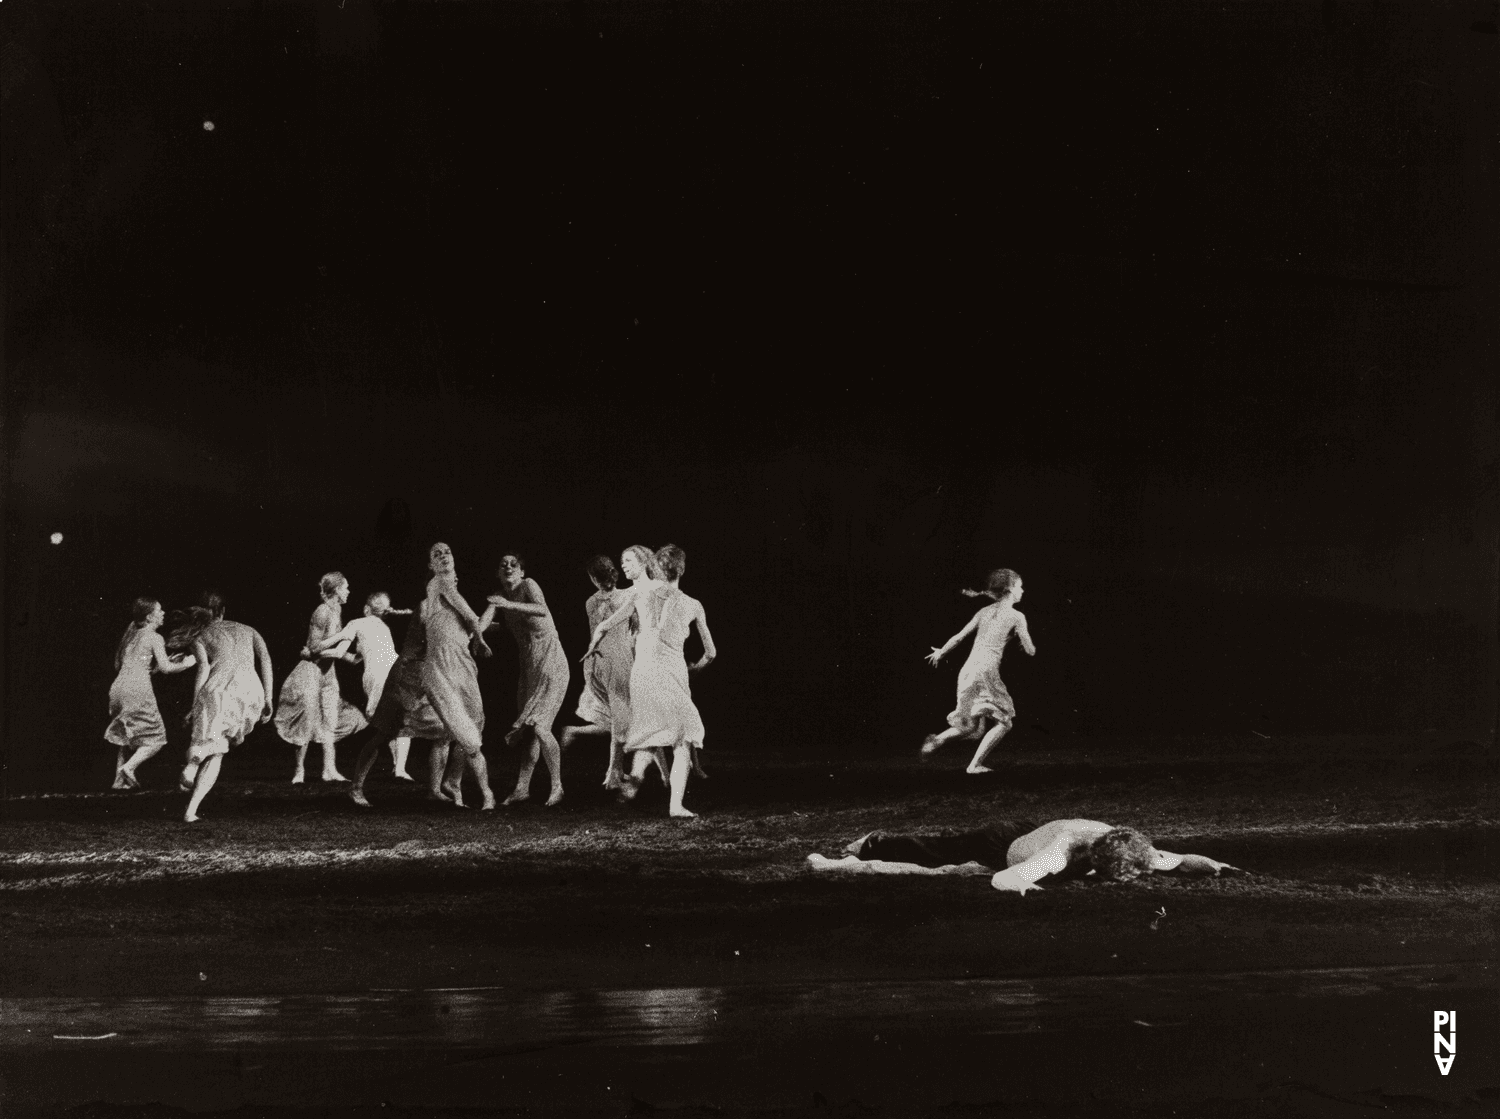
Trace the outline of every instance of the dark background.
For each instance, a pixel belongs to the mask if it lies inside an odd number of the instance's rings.
[[[694,684],[713,748],[906,752],[943,723],[962,653],[936,673],[921,662],[975,607],[956,592],[999,564],[1020,570],[1039,657],[1006,659],[1025,735],[1428,731],[1480,738],[1493,730],[1496,679],[1494,3],[814,3],[35,3],[7,2],[3,19],[6,437],[5,732],[10,790],[67,783],[100,764],[113,650],[137,593],[182,606],[211,584],[269,641],[279,682],[290,668],[326,569],[348,573],[358,605],[377,586],[414,606],[432,540],[452,543],[471,602],[488,593],[501,548],[525,552],[573,656],[583,652],[589,555],[674,541],[688,550],[687,590],[705,602],[721,659]],[[482,677],[493,743],[514,715],[514,650],[502,631]],[[246,750],[287,750],[264,728]]]

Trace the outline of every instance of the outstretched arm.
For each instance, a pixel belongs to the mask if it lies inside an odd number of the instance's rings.
[[[545,616],[548,612],[540,587],[533,580],[525,579],[518,588],[518,592],[526,597],[513,600],[500,593],[489,596],[488,602],[496,609],[513,613],[532,616]]]
[[[1015,629],[1017,637],[1026,653],[1033,656],[1036,654],[1036,649],[1030,635],[1025,616],[1017,612],[1017,623]]]
[[[595,651],[606,633],[629,618],[635,611],[639,589],[643,584],[638,584],[632,589],[629,599],[617,610],[595,626],[589,647],[582,659],[587,660]],[[647,588],[653,584],[644,584]]]
[[[162,674],[171,674],[184,671],[195,666],[196,660],[193,656],[188,656],[174,662],[167,655],[164,639],[158,634],[152,634],[152,651],[155,670]]]
[[[1160,865],[1153,869],[1158,873],[1175,873],[1192,876],[1218,876],[1222,873],[1235,874],[1243,874],[1247,873],[1239,868],[1204,856],[1190,854],[1178,855],[1157,849],[1157,853],[1165,863],[1172,862],[1176,865]]]
[[[936,668],[942,658],[946,655],[976,629],[978,622],[979,615],[977,612],[962,629],[940,648],[934,647],[931,653],[924,658]]]
[[[697,662],[689,666],[689,671],[699,671],[708,666],[716,657],[716,648],[706,623],[706,613],[700,603],[694,621],[704,648],[703,654]]]
[[[1034,884],[1046,875],[1060,873],[1068,866],[1071,849],[1071,836],[1059,835],[1053,842],[1023,862],[999,872],[993,876],[991,883],[994,888],[1023,894],[1029,890],[1042,888]]]
[[[263,711],[260,721],[264,723],[270,720],[274,711],[273,698],[273,676],[272,663],[267,646],[258,631],[251,630],[255,661],[262,683],[265,697]]]

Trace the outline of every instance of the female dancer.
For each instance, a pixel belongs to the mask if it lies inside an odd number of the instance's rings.
[[[349,584],[340,571],[325,574],[320,581],[321,605],[312,613],[303,657],[290,673],[283,686],[275,721],[279,737],[296,747],[293,785],[305,782],[305,760],[310,742],[317,742],[322,750],[322,781],[347,781],[336,767],[335,742],[365,727],[364,717],[341,698],[333,665],[341,623],[341,610],[350,593]]]
[[[552,785],[546,807],[555,806],[563,797],[560,746],[550,731],[559,714],[570,679],[570,671],[558,634],[539,585],[524,574],[524,558],[514,551],[503,554],[497,571],[502,590],[488,598],[491,608],[502,612],[518,648],[520,667],[517,695],[518,715],[505,740],[509,746],[527,745],[529,753],[520,768],[515,789],[503,802],[506,806],[528,800],[531,781],[539,754],[544,758]]]
[[[489,606],[483,615],[477,617],[459,593],[453,553],[446,543],[435,543],[429,551],[429,566],[433,573],[422,610],[427,646],[421,665],[421,679],[424,692],[443,723],[449,737],[460,747],[449,759],[443,787],[459,788],[465,763],[473,770],[483,796],[483,809],[494,809],[495,803],[482,750],[484,715],[474,655],[487,657],[493,654],[481,635],[493,621],[495,607]]]
[[[272,720],[272,664],[262,636],[249,626],[224,619],[224,601],[216,592],[206,592],[201,600],[204,611],[197,624],[211,618],[193,638],[192,646],[197,668],[192,709],[190,714],[191,742],[180,784],[192,793],[184,818],[189,823],[198,821],[197,810],[217,779],[222,757],[232,745],[239,745],[257,724]]]
[[[604,783],[606,789],[620,789],[623,772],[623,748],[629,721],[629,682],[634,653],[634,635],[628,627],[618,626],[608,632],[600,647],[599,656],[587,661],[585,686],[580,698],[577,715],[585,725],[564,727],[559,744],[564,752],[579,736],[608,735],[610,739],[609,761]],[[630,600],[629,592],[616,588],[618,570],[609,556],[597,555],[589,562],[587,572],[597,591],[585,604],[591,633],[596,625]]]
[[[934,667],[971,632],[977,633],[971,652],[959,674],[956,707],[948,716],[949,728],[938,735],[928,735],[920,751],[924,758],[952,739],[982,737],[978,748],[966,771],[971,774],[993,772],[982,762],[1014,724],[1015,711],[1012,699],[1000,677],[999,668],[1004,649],[1013,633],[1028,655],[1036,655],[1024,615],[1013,607],[1023,596],[1022,578],[1009,568],[992,570],[983,591],[963,590],[965,596],[991,598],[991,604],[980,609],[966,626],[941,648],[935,647],[926,658]]]
[[[659,766],[666,768],[661,755],[671,749],[669,815],[687,818],[697,815],[682,805],[689,772],[693,767],[693,749],[703,747],[704,730],[700,715],[692,701],[688,681],[689,672],[702,670],[717,657],[702,605],[680,590],[678,583],[685,570],[685,552],[674,545],[665,545],[654,556],[666,581],[650,588],[635,599],[641,625],[631,677],[631,721],[625,751],[633,753],[632,770],[622,791],[628,798],[635,794],[654,753]],[[687,665],[682,651],[690,627],[696,623],[705,654],[692,667]],[[608,630],[626,619],[629,610],[623,607],[597,627],[588,655],[592,655]]]
[[[410,615],[413,611],[392,609],[388,593],[377,591],[368,596],[364,606],[363,616],[348,623],[333,639],[337,643],[331,651],[331,658],[338,659],[350,655],[350,646],[354,646],[353,659],[363,662],[363,685],[366,696],[365,716],[374,717],[387,677],[398,659],[391,633],[383,618],[396,615]],[[390,741],[395,776],[400,779],[412,780],[405,767],[411,738],[404,735]]]
[[[109,712],[112,720],[105,732],[105,739],[118,747],[114,790],[140,788],[136,773],[137,766],[159,752],[168,742],[150,677],[153,670],[166,674],[182,672],[197,663],[192,656],[169,657],[164,640],[158,631],[165,617],[160,602],[142,596],[133,603],[133,620],[122,636],[115,655],[116,677],[109,691]]]

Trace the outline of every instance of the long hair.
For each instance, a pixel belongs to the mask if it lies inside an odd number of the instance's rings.
[[[966,597],[987,597],[994,601],[998,601],[1013,590],[1015,585],[1020,582],[1020,577],[1015,571],[1005,568],[991,570],[988,576],[985,588],[980,590],[966,588],[961,591]]]
[[[199,604],[185,610],[175,609],[168,614],[164,641],[169,653],[190,653],[194,643],[206,627],[225,616],[225,600],[218,591],[208,590],[200,596]]]

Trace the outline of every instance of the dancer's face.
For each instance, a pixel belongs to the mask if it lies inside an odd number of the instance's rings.
[[[335,600],[341,605],[347,602],[350,595],[350,588],[348,582],[344,581],[339,584],[334,593]]]
[[[524,579],[524,571],[518,558],[507,554],[500,559],[497,575],[507,588],[514,588]]]
[[[164,608],[158,602],[148,616],[147,621],[148,626],[154,628],[159,626],[164,622],[165,616]]]
[[[642,564],[633,552],[627,552],[622,553],[620,565],[622,571],[626,578],[635,581],[640,578],[644,569]]]
[[[429,555],[429,568],[435,575],[452,575],[455,571],[455,564],[453,555],[450,548],[445,543],[439,543],[432,546]]]
[[[1023,583],[1018,579],[1014,584],[1011,593],[1011,598],[1013,603],[1021,600],[1023,593]]]

